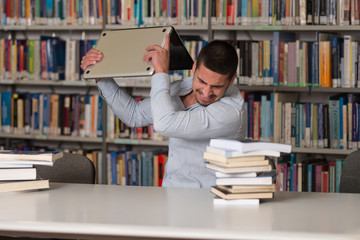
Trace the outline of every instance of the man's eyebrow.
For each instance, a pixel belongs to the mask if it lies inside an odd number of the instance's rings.
[[[220,88],[225,86],[225,84],[221,85],[211,85],[211,87],[213,87]],[[197,77],[198,79],[205,84],[207,85],[209,84],[198,76]]]

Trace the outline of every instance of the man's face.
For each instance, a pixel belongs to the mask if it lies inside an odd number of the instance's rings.
[[[224,94],[228,86],[233,82],[235,78],[229,79],[228,75],[224,75],[211,71],[201,64],[197,70],[196,67],[196,61],[193,66],[194,79],[193,82],[193,90],[196,101],[201,105],[206,106],[219,100]]]

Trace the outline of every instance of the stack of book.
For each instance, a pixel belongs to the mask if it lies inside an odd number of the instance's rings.
[[[29,151],[7,150],[2,150],[0,153],[0,193],[5,192],[22,191],[26,190],[45,189],[49,188],[49,179],[37,179],[37,171],[34,165],[43,165],[52,166],[56,159],[63,157],[63,152],[45,152]]]
[[[211,187],[211,192],[217,197],[213,200],[217,203],[252,203],[259,204],[261,199],[269,199],[273,198],[276,187],[275,181],[276,179],[276,172],[270,158],[273,157],[279,157],[281,152],[287,153],[291,153],[291,145],[265,142],[241,142],[237,140],[221,139],[211,139],[210,144],[203,156],[206,161],[206,167],[215,171],[216,179],[215,186]]]

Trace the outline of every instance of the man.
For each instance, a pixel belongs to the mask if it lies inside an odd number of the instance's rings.
[[[236,52],[232,46],[223,41],[213,41],[207,44],[201,51],[192,68],[193,76],[170,84],[169,70],[170,46],[168,35],[164,48],[157,45],[149,46],[143,60],[152,63],[156,74],[152,75],[150,97],[138,102],[130,96],[117,85],[113,79],[96,80],[101,95],[106,101],[116,115],[129,127],[138,127],[153,124],[156,131],[169,138],[169,150],[163,183],[163,187],[209,188],[215,184],[215,175],[213,171],[206,168],[202,156],[211,138],[226,138],[241,139],[245,137],[246,125],[246,114],[243,105],[244,101],[237,87],[232,85],[235,79],[238,60]],[[94,64],[102,59],[102,53],[92,48],[82,59],[81,68],[85,70],[87,66]]]

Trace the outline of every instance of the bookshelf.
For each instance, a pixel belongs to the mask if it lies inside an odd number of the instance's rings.
[[[220,25],[213,20],[213,9],[211,1],[207,1],[208,5],[206,10],[208,14],[204,16],[202,25],[195,22],[191,24],[174,24],[176,30],[183,36],[199,35],[205,40],[211,40],[215,38],[235,41],[242,40],[253,41],[272,40],[274,32],[294,33],[296,39],[303,41],[315,41],[317,32],[323,32],[338,33],[339,36],[350,35],[359,35],[360,25],[262,25],[258,23],[246,25],[227,25],[224,19],[225,23]],[[88,39],[97,39],[98,34],[103,30],[113,30],[139,26],[134,23],[126,24],[109,24],[108,18],[109,10],[108,1],[104,0],[96,2],[102,4],[102,21],[92,24],[86,24],[32,25],[0,25],[0,38],[6,38],[10,36],[21,39],[32,38],[37,38],[41,35],[53,35],[75,40]],[[80,145],[93,144],[102,151],[104,156],[111,150],[136,148],[143,147],[166,148],[168,141],[162,141],[122,138],[110,138],[105,130],[102,136],[92,137],[56,136],[48,136],[32,134],[17,134],[1,133],[0,137],[8,148],[13,141],[20,140],[46,142],[55,143],[80,143]],[[10,80],[0,79],[1,91],[40,91],[63,94],[69,93],[86,94],[97,94],[95,82],[64,80],[66,81],[44,81],[39,78],[32,80]],[[341,93],[360,93],[360,88],[335,88],[306,86],[302,87],[251,85],[238,84],[239,90],[249,93],[263,93],[268,95],[272,93],[298,94],[301,100],[306,102],[308,97],[313,98],[317,95],[313,101],[326,103],[329,97]],[[293,151],[301,155],[317,154],[328,155],[338,157],[347,155],[354,150],[349,149],[313,148],[294,147]],[[136,95],[140,92],[146,92],[150,85],[149,79],[145,78],[135,80],[125,79],[117,83]],[[107,126],[107,112],[103,109],[103,127]],[[167,23],[165,18],[162,23]]]

